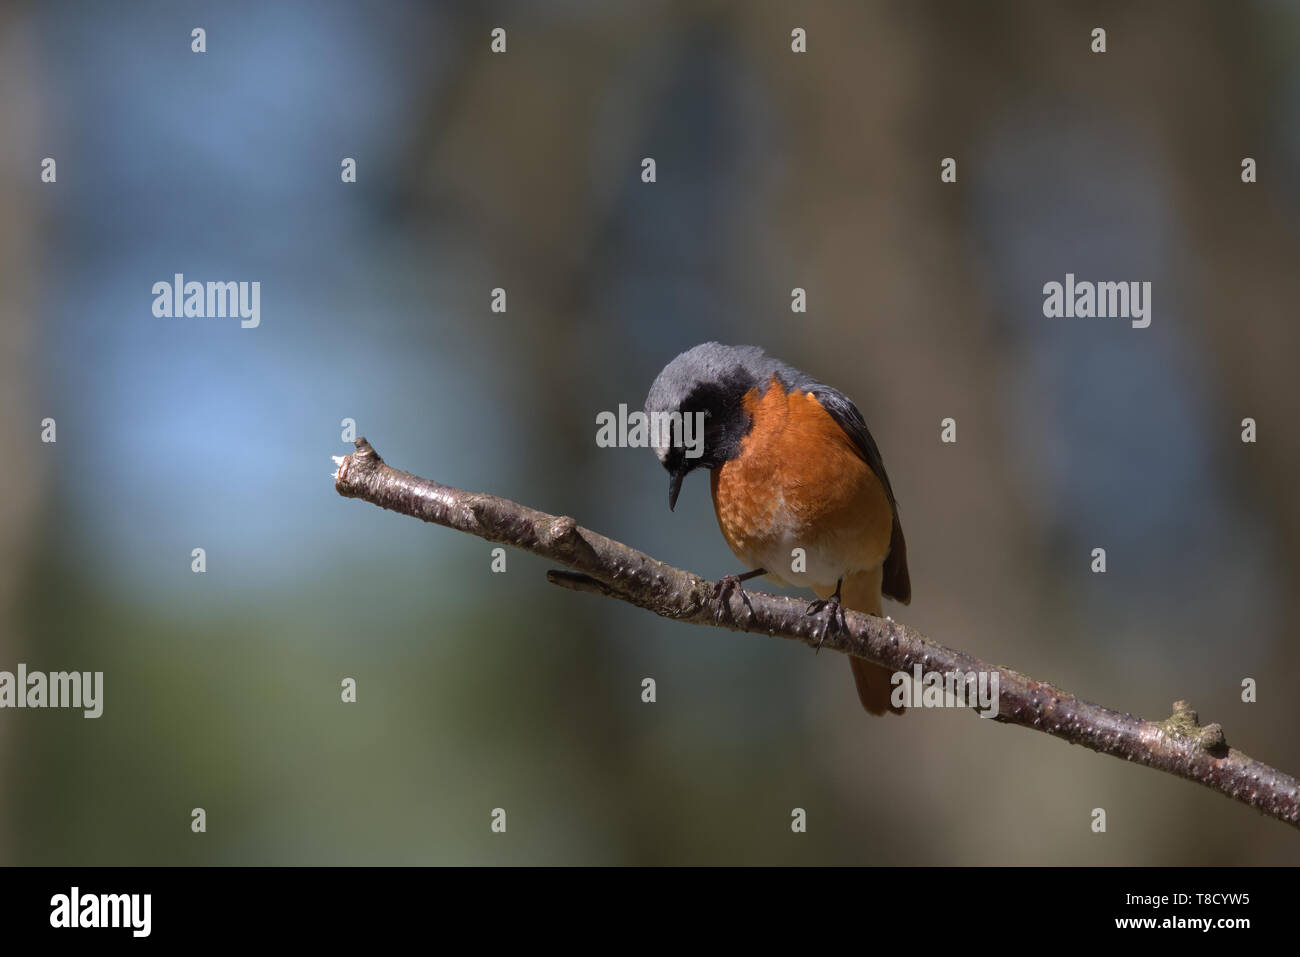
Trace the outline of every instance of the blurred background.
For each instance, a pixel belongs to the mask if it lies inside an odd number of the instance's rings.
[[[49,710],[0,711],[0,862],[27,864],[431,864],[504,863],[1271,864],[1300,862],[1295,831],[1196,785],[956,710],[870,720],[859,708],[846,662],[790,642],[688,626],[545,583],[545,563],[518,552],[494,575],[488,543],[338,497],[330,477],[345,417],[396,467],[557,513],[710,578],[739,570],[716,528],[704,476],[693,476],[670,514],[664,473],[648,449],[598,449],[595,414],[641,403],[656,372],[679,351],[704,340],[756,344],[853,396],[882,448],[907,532],[914,602],[886,609],[930,637],[1121,710],[1160,720],[1185,697],[1239,749],[1294,774],[1300,771],[1300,495],[1300,315],[1300,7],[1293,3],[696,3],[10,3],[0,8],[0,407],[11,455],[0,505],[0,670],[103,670],[104,716]],[[1070,272],[1082,279],[1152,281],[1152,324],[1043,318],[1043,285]],[[153,317],[153,282],[187,279],[261,281],[261,324]],[[958,160],[958,183],[940,183],[941,158]],[[791,313],[792,288],[807,289],[807,314]],[[958,442],[940,443],[942,418],[957,420]],[[793,807],[807,809],[808,833],[791,833]],[[57,159],[57,183],[40,182],[42,158]],[[641,703],[642,678],[657,680],[658,703]],[[1258,184],[1240,181],[1245,156],[1258,161]],[[339,181],[343,157],[356,158],[357,183]],[[1258,443],[1239,440],[1245,416],[1258,421]],[[1107,549],[1107,574],[1090,572],[1094,547]],[[492,28],[507,30],[507,53],[490,52]],[[1096,26],[1107,29],[1108,53],[1089,51]],[[39,441],[43,418],[57,420],[57,443]],[[343,678],[357,680],[357,703],[339,701]],[[1258,681],[1258,703],[1241,702],[1242,679]],[[656,159],[657,183],[641,182],[641,158]],[[495,807],[508,812],[505,836],[488,828]],[[807,54],[791,53],[793,28],[807,30]],[[191,53],[192,28],[206,29],[207,53]],[[206,809],[207,833],[191,833],[192,808]],[[490,311],[493,288],[507,290],[507,312]],[[207,572],[191,572],[193,548],[206,548]]]

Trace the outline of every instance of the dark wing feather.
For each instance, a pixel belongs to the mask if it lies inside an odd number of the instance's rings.
[[[906,545],[899,518],[897,504],[879,450],[859,410],[849,398],[834,388],[819,383],[808,389],[851,439],[863,458],[881,482],[893,512],[893,522],[889,553],[883,567],[882,591],[886,596],[907,605],[911,597],[910,579],[907,566]]]

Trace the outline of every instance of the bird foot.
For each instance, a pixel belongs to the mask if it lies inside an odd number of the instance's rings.
[[[742,586],[742,576],[734,575],[726,575],[715,583],[711,599],[720,602],[715,614],[716,620],[721,621],[727,618],[735,619],[730,607],[730,599],[733,592],[738,592],[744,604],[748,609],[751,616],[755,615],[754,610],[749,598]]]
[[[815,652],[818,652],[828,634],[836,633],[847,630],[847,624],[838,588],[836,593],[828,598],[818,599],[809,603],[805,615],[816,615],[825,610],[829,610],[826,620],[823,624],[819,634]]]

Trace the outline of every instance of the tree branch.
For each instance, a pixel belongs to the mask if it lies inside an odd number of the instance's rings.
[[[491,495],[458,490],[389,467],[363,437],[358,439],[355,453],[336,460],[335,488],[341,496],[361,499],[390,510],[534,553],[567,567],[547,573],[553,583],[622,600],[674,620],[819,644],[820,618],[806,615],[806,602],[747,590],[748,606],[737,597],[716,599],[713,583],[577,525],[573,518],[553,516]],[[1156,723],[1085,701],[1051,685],[932,642],[891,619],[847,611],[847,629],[826,635],[822,647],[860,657],[910,675],[918,662],[926,672],[996,673],[1000,685],[995,720],[1037,730],[1096,751],[1140,763],[1199,783],[1300,829],[1300,781],[1228,747],[1220,725],[1200,726],[1197,715],[1186,702],[1175,702],[1172,717]]]

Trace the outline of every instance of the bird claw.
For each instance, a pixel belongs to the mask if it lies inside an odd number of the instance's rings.
[[[741,583],[740,577],[736,575],[726,575],[716,582],[713,589],[712,599],[719,602],[715,615],[716,620],[720,621],[729,617],[735,620],[730,608],[730,597],[733,591],[738,591],[744,604],[752,617],[755,613],[750,600]]]
[[[830,612],[821,629],[815,649],[815,653],[819,651],[828,634],[847,631],[847,625],[841,600],[838,593],[828,598],[818,599],[810,602],[804,615],[815,615],[828,608]]]

